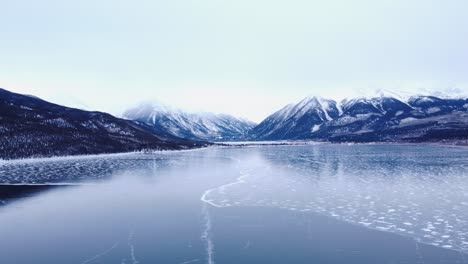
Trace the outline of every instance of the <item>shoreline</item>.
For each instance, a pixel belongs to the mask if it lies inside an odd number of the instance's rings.
[[[37,162],[55,159],[67,160],[72,159],[87,159],[105,156],[113,157],[114,156],[126,156],[135,154],[170,153],[193,151],[201,150],[212,147],[236,147],[240,148],[244,147],[273,146],[305,146],[328,145],[345,145],[349,146],[358,145],[400,145],[417,146],[422,145],[446,147],[459,147],[464,148],[468,147],[468,143],[461,143],[461,144],[445,142],[330,142],[322,141],[293,140],[289,141],[247,141],[217,142],[213,142],[207,145],[198,147],[183,149],[172,149],[146,150],[125,152],[90,154],[83,154],[56,156],[36,156],[14,159],[0,159],[0,166],[4,163]]]
[[[282,140],[280,141],[258,141],[220,142],[214,142],[212,146],[231,147],[237,147],[260,146],[293,146],[316,145],[350,145],[348,146],[357,145],[429,145],[451,147],[468,147],[468,143],[448,142],[392,142],[386,141],[378,142],[337,142],[302,140]]]
[[[206,145],[208,146],[203,146],[191,148],[183,149],[162,149],[134,151],[124,152],[107,153],[93,154],[83,154],[55,156],[35,156],[23,158],[13,159],[0,159],[0,166],[4,163],[12,163],[33,162],[37,162],[50,160],[55,159],[65,160],[76,159],[88,159],[105,156],[113,157],[116,156],[127,156],[135,154],[140,154],[163,153],[168,153],[181,152],[194,151],[204,149],[210,147],[210,145]]]

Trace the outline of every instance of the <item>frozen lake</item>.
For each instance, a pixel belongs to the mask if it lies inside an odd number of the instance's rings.
[[[320,144],[299,146],[263,146],[212,148],[180,152],[164,152],[152,154],[123,154],[0,162],[0,262],[8,264],[39,263],[57,264],[70,263],[84,264],[101,263],[133,264],[159,263],[359,263],[468,263],[468,148],[423,145],[341,145]]]

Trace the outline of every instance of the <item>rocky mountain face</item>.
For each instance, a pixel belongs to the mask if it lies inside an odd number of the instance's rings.
[[[379,97],[346,99],[338,103],[334,101],[317,97],[308,97],[296,104],[289,105],[270,116],[249,132],[250,138],[254,140],[275,140],[308,139],[336,142],[361,142],[386,141],[390,142],[401,141],[409,142],[432,141],[445,141],[468,140],[468,99],[464,98],[452,99],[444,99],[432,96],[415,96],[405,100],[384,96]]]
[[[182,149],[200,146],[204,144],[179,138],[169,134],[159,133],[146,124],[117,118],[109,114],[98,112],[93,112],[70,108],[50,103],[33,96],[23,95],[10,92],[0,88],[0,159],[8,159],[34,157],[86,154],[111,153],[141,150],[176,149]]]
[[[202,113],[192,113],[169,107],[161,104],[151,103],[145,103],[124,112],[123,117],[127,119],[142,122],[152,127],[156,131],[169,134],[178,137],[194,140],[220,141],[245,140],[247,132],[255,126],[255,123],[228,115],[224,114]]]

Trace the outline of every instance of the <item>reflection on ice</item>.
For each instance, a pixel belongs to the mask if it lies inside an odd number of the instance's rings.
[[[98,180],[102,179],[106,180],[114,176],[126,174],[153,175],[156,171],[171,168],[175,168],[180,169],[190,165],[189,158],[193,158],[199,150],[190,150],[186,151],[158,152],[154,154],[134,153],[81,156],[77,156],[37,159],[9,161],[0,161],[0,183],[9,184],[34,184],[39,183],[56,184],[73,183],[81,181]]]
[[[250,173],[241,172],[237,180],[206,192],[201,199],[216,207],[242,206],[269,206],[299,211],[311,211],[370,228],[397,233],[413,237],[418,241],[440,247],[468,252],[468,168],[467,151],[463,149],[433,148],[382,146],[316,146],[312,148],[264,148],[255,158],[256,162],[252,162],[252,157],[240,163],[246,166],[241,169]]]
[[[0,174],[2,175],[0,182],[12,184],[26,183],[30,184],[39,183],[75,182],[83,180],[107,178],[114,175],[122,174],[126,172],[135,171],[142,169],[147,170],[152,168],[148,165],[148,161],[144,158],[143,154],[118,154],[114,155],[103,155],[84,157],[72,157],[60,158],[14,161],[0,163]],[[168,166],[172,163],[176,163],[177,159],[168,159],[161,155],[159,159],[154,159],[155,166],[160,167]],[[142,157],[134,157],[140,155]]]

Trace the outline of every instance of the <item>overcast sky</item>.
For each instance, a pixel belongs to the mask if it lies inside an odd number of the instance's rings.
[[[77,1],[51,0],[2,0],[0,4],[0,87],[17,92],[33,94],[60,103],[72,105],[85,105],[89,108],[119,114],[123,109],[140,101],[157,100],[188,109],[230,113],[257,121],[288,103],[309,95],[320,95],[337,99],[363,91],[382,89],[409,91],[456,89],[468,92],[468,1],[392,0],[289,0],[285,1],[263,0],[125,0],[81,0]]]

